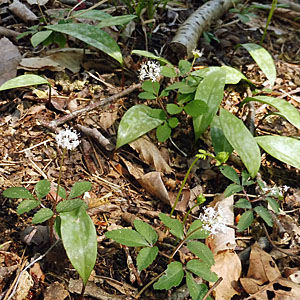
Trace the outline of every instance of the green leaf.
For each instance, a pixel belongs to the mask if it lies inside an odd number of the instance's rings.
[[[281,161],[297,168],[300,169],[300,158],[299,154],[300,148],[300,141],[296,139],[288,137],[282,136],[263,136],[257,137],[255,139],[259,145],[261,147],[269,154]]]
[[[147,57],[151,59],[157,60],[162,63],[167,64],[171,66],[173,66],[169,61],[162,57],[157,56],[150,52],[143,50],[134,50],[130,53],[135,54],[141,56]]]
[[[23,75],[19,76],[7,81],[0,86],[0,91],[1,91],[14,88],[25,87],[29,86],[45,84],[49,85],[49,82],[42,77],[37,75],[29,74],[25,75]]]
[[[211,266],[215,263],[212,251],[204,244],[201,242],[195,241],[191,241],[187,243],[187,247],[188,249],[205,263],[209,266]]]
[[[242,79],[247,81],[250,83],[251,83],[242,73],[234,68],[227,66],[223,66],[221,67],[209,67],[199,70],[195,71],[191,73],[194,76],[198,76],[204,78],[216,71],[220,71],[225,73],[226,75],[225,84],[236,84]]]
[[[197,88],[198,87],[194,86],[188,85],[186,82],[186,84],[178,89],[178,92],[184,94],[189,94],[195,92]]]
[[[40,205],[40,201],[34,200],[24,200],[19,204],[17,208],[17,212],[19,215],[30,211],[35,208],[39,206]]]
[[[236,202],[234,206],[238,208],[249,209],[253,208],[252,207],[251,201],[250,203],[249,200],[245,199],[246,198],[242,198],[240,199]]]
[[[245,99],[242,103],[242,105],[250,101],[256,101],[262,103],[267,104],[276,108],[279,112],[278,114],[283,117],[287,120],[298,129],[300,130],[300,115],[297,109],[291,104],[285,100],[278,98],[274,98],[266,96],[257,96],[255,97],[249,97]]]
[[[254,218],[253,216],[253,212],[252,210],[248,210],[242,214],[240,219],[237,225],[238,232],[241,232],[248,228],[252,223]]]
[[[195,95],[195,93],[191,93],[189,94],[179,94],[177,98],[178,103],[179,105],[183,105],[183,104],[188,102],[194,99]]]
[[[35,186],[35,192],[39,200],[43,198],[50,192],[51,184],[48,180],[40,180]]]
[[[228,185],[225,190],[224,193],[224,197],[226,198],[230,196],[243,190],[243,187],[241,185],[233,183],[233,184]]]
[[[253,178],[255,177],[260,167],[261,159],[260,151],[258,146],[254,138],[241,120],[236,117],[225,109],[221,109],[220,114],[220,121],[224,134],[226,138],[236,151],[237,151],[251,176]]]
[[[224,165],[220,167],[220,170],[223,175],[227,178],[234,182],[235,183],[239,185],[240,183],[240,179],[236,171],[231,167],[227,165]]]
[[[183,76],[188,74],[191,70],[191,63],[189,61],[185,60],[180,60],[178,66],[178,67],[180,71],[180,75]]]
[[[41,223],[50,219],[53,215],[53,211],[51,209],[47,208],[41,208],[40,210],[36,212],[34,216],[33,215],[32,223],[35,224]]]
[[[61,196],[62,199],[66,199],[67,198],[67,194],[65,189],[61,186],[59,186],[58,194],[60,198]]]
[[[200,260],[194,259],[189,261],[188,262],[186,266],[187,270],[191,271],[191,272],[207,281],[214,282],[218,279],[218,277],[216,273],[212,272],[211,273],[210,266],[203,262],[198,261]]]
[[[175,117],[168,119],[167,121],[170,128],[176,128],[178,126],[179,122],[179,120]]]
[[[133,247],[150,246],[148,242],[146,240],[141,234],[134,230],[130,229],[119,229],[115,230],[109,231],[105,233],[105,236],[114,240],[118,243],[131,247]]]
[[[206,294],[208,290],[207,286],[204,284],[197,284],[193,278],[192,274],[190,272],[186,271],[186,280],[189,291],[192,298],[192,300],[201,300]],[[208,297],[207,300],[211,300],[211,297]]]
[[[155,230],[148,224],[140,220],[136,219],[134,221],[134,226],[137,231],[138,232],[148,241],[150,245],[154,245],[156,243],[158,236]]]
[[[208,111],[203,115],[193,118],[193,123],[196,141],[204,131],[205,131],[212,121],[218,110],[222,100],[224,91],[226,72],[219,70],[217,71],[211,72],[208,76],[203,79],[198,86],[195,97],[195,99],[199,99],[205,102],[208,106]]]
[[[54,227],[57,234],[58,234],[59,238],[61,238],[61,220],[60,216],[56,216],[54,223]]]
[[[78,11],[75,11],[72,16],[76,17],[77,18],[86,19],[90,19],[100,21],[108,19],[112,17],[111,15],[101,10],[93,10],[87,11],[82,10]]]
[[[154,82],[147,80],[148,81],[144,81],[144,84],[143,82],[142,87],[145,91],[158,95],[160,87],[160,84],[158,82]]]
[[[66,200],[59,202],[56,208],[56,210],[58,213],[69,212],[73,211],[73,210],[78,208],[84,204],[84,202],[80,199],[76,198],[78,199]]]
[[[249,179],[251,178],[249,174],[246,170],[243,170],[242,173],[242,186],[248,186],[254,184],[254,181]]]
[[[210,125],[210,133],[212,140],[213,145],[215,153],[217,154],[221,152],[223,152],[232,153],[233,149],[232,147],[226,138],[221,127],[219,116],[214,116],[214,117]]]
[[[137,17],[136,15],[124,15],[122,16],[114,16],[106,19],[100,22],[97,26],[97,27],[101,28],[105,27],[114,26],[123,25],[128,23]]]
[[[268,51],[261,46],[256,44],[251,43],[247,43],[245,44],[241,44],[250,54],[255,61],[264,73],[270,82],[273,87],[276,77],[276,68],[273,60],[272,57]]]
[[[171,103],[168,103],[170,104],[167,104],[166,108],[167,112],[171,115],[174,115],[180,113],[183,109],[183,108],[175,104]]]
[[[269,227],[272,227],[273,225],[272,216],[267,208],[260,206],[258,206],[254,208],[254,210],[266,223]]]
[[[141,271],[145,269],[150,265],[151,265],[157,256],[159,248],[155,246],[153,247],[145,247],[141,249],[137,256],[137,266],[139,271]]]
[[[175,82],[175,83],[170,85],[165,88],[165,90],[170,91],[168,90],[173,90],[185,87],[186,86],[187,86],[186,82],[185,81],[181,81],[179,82]]]
[[[117,139],[117,143],[116,147],[117,149],[124,145],[133,141],[153,129],[157,127],[165,121],[150,116],[152,109],[145,105],[135,105],[128,110],[121,119],[120,124],[118,130]]]
[[[50,25],[46,26],[47,29],[59,32],[70,35],[102,51],[116,60],[122,64],[123,64],[123,60],[121,52],[119,46],[111,36],[102,30],[97,27],[96,26],[82,23],[69,23],[67,24],[62,24]]]
[[[142,92],[138,94],[138,98],[148,100],[153,100],[157,98],[157,96],[150,92]]]
[[[188,231],[187,230],[187,235],[188,235],[193,231],[197,229],[198,229],[197,231],[190,235],[187,240],[196,239],[204,239],[208,237],[210,233],[202,228],[203,224],[201,221],[202,220],[195,220],[191,225]],[[200,228],[199,230],[198,228]]]
[[[163,66],[162,65],[160,74],[165,77],[172,78],[177,77],[177,74],[173,66]]]
[[[86,192],[90,191],[92,186],[90,182],[86,181],[82,181],[80,182],[76,182],[71,189],[69,196],[68,194],[68,199],[70,199],[78,197],[82,195]]]
[[[166,114],[164,110],[160,109],[152,109],[148,111],[148,116],[150,116],[152,118],[158,119],[164,121],[166,120]]]
[[[183,239],[184,236],[183,227],[182,223],[179,220],[171,218],[165,214],[161,213],[159,215],[160,220],[165,224],[163,225],[167,226],[170,230],[170,231],[172,234],[180,239]]]
[[[171,135],[171,129],[168,124],[168,123],[165,122],[165,123],[157,127],[156,132],[156,136],[158,141],[161,142],[165,142]]]
[[[61,232],[63,244],[66,251],[67,255],[71,262],[74,268],[76,269],[83,281],[84,285],[86,285],[88,279],[94,267],[96,261],[97,253],[97,236],[94,224],[83,206],[71,212],[60,213],[61,221]]]
[[[276,199],[270,197],[266,197],[266,199],[271,207],[275,213],[279,214],[280,213],[280,209],[279,209],[280,207],[277,201],[276,200]]]
[[[184,110],[186,113],[194,118],[195,118],[206,113],[208,111],[208,107],[206,103],[204,101],[198,100],[193,100],[188,103],[188,104],[184,106]]]
[[[163,289],[168,290],[179,285],[183,279],[184,273],[181,262],[171,262],[168,266],[166,272],[165,270],[165,275],[164,275],[153,285],[154,289],[158,290],[162,290]]]
[[[51,35],[52,31],[48,30],[46,31],[42,31],[38,32],[33,35],[32,36],[30,40],[31,40],[31,43],[33,47],[36,47],[37,46],[45,40]]]
[[[3,196],[9,198],[13,198],[30,199],[35,199],[34,197],[26,188],[22,187],[13,187],[9,188],[4,191],[3,192]]]

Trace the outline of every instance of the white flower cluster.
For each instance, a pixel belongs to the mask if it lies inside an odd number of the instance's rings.
[[[153,82],[157,81],[158,77],[159,78],[161,70],[160,64],[154,61],[149,61],[147,62],[142,64],[139,73],[139,79],[142,81],[149,79]]]
[[[205,208],[204,212],[199,215],[199,219],[201,220],[203,224],[203,228],[208,231],[212,234],[215,234],[219,232],[225,233],[227,228],[225,222],[224,224],[223,219],[220,214],[219,210],[216,210],[212,207],[207,207],[209,208]]]
[[[201,51],[196,49],[191,51],[193,52],[192,53],[195,58],[201,58],[203,55],[204,50],[202,47]]]
[[[60,131],[56,136],[56,140],[59,146],[66,149],[70,150],[74,150],[79,144],[80,142],[79,138],[79,134],[77,134],[76,130],[72,130],[72,129],[67,128],[65,129]]]

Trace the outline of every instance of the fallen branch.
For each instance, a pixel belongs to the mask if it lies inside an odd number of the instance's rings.
[[[139,84],[135,84],[128,88],[112,96],[108,97],[104,99],[88,105],[81,109],[74,111],[69,114],[57,119],[50,122],[40,121],[40,124],[45,127],[50,129],[52,131],[57,132],[57,127],[62,124],[77,117],[78,116],[88,112],[100,106],[102,106],[115,101],[124,96],[129,94],[135,90],[141,87],[141,83],[137,83]]]
[[[200,7],[182,24],[177,32],[170,45],[171,51],[176,56],[178,60],[185,57],[189,58],[192,57],[192,50],[195,50],[197,47],[198,41],[204,30],[210,25],[212,21],[221,17],[232,5],[232,0],[211,0]]]

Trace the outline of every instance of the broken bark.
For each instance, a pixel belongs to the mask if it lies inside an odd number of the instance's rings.
[[[211,0],[200,7],[181,25],[175,36],[171,42],[170,46],[172,53],[176,56],[178,60],[185,57],[189,58],[192,57],[192,50],[196,50],[198,41],[204,30],[210,25],[212,21],[217,19],[221,17],[232,5],[232,0]]]

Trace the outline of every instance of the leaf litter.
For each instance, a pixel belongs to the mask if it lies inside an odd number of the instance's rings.
[[[126,148],[127,155],[111,152],[101,146],[93,136],[85,136],[80,152],[67,154],[63,183],[68,187],[83,177],[93,183],[93,190],[90,198],[86,200],[99,236],[99,258],[94,272],[103,277],[100,281],[94,278],[88,283],[87,297],[101,299],[123,299],[130,294],[117,286],[127,285],[137,291],[128,280],[129,273],[124,250],[101,238],[109,226],[131,226],[124,216],[139,217],[159,231],[158,211],[169,211],[188,166],[182,156],[183,165],[175,166],[165,159],[154,139],[141,137]],[[114,93],[121,84],[120,70],[107,64],[107,58],[95,53],[87,70],[96,75],[100,68],[102,83],[91,77],[87,80],[81,69],[85,62],[81,64],[82,56],[72,56],[71,62],[65,57],[59,59],[56,66],[71,70],[75,75],[68,72],[70,81],[63,77],[60,83],[54,81],[54,74],[43,71],[49,66],[36,66],[31,62],[26,68],[38,70],[55,86],[58,96],[65,97],[62,105],[43,104],[32,88],[18,89],[3,95],[0,102],[0,184],[2,189],[13,186],[31,186],[43,177],[58,181],[57,149],[53,134],[41,126],[41,121],[50,122],[63,113],[68,114],[68,102],[75,101],[75,109]],[[227,234],[219,234],[205,240],[215,254],[214,271],[223,277],[223,282],[215,290],[214,299],[228,299],[242,291],[243,299],[247,299],[246,291],[251,299],[278,299],[298,299],[299,287],[295,282],[299,269],[299,225],[297,221],[298,195],[298,171],[265,157],[263,161],[263,173],[271,184],[292,185],[283,202],[291,211],[276,220],[271,237],[278,247],[294,251],[295,256],[288,256],[275,248],[263,250],[252,242],[262,237],[251,232],[249,236],[235,236],[233,213],[233,198],[220,200],[217,205],[224,203],[224,216],[231,226]],[[299,68],[293,28],[286,26],[283,37],[275,21],[271,36],[274,43],[268,50],[274,54],[280,53],[282,60],[277,61],[277,79],[270,95],[283,98],[299,107]],[[8,275],[2,278],[5,283],[1,288],[2,293],[12,286],[16,270],[22,266],[19,256],[25,249],[17,234],[29,224],[27,219],[14,213],[19,200],[14,203],[1,199],[3,208],[1,212],[1,256],[1,271]],[[231,57],[236,40],[245,43],[243,30],[250,31],[260,23],[248,23],[242,30],[234,25],[216,33],[222,44],[216,49],[210,44],[205,44],[205,51],[209,54],[202,62],[212,65],[208,57],[216,55],[213,59],[220,59],[235,64],[245,71],[248,78],[258,84],[267,85],[265,76],[240,49]],[[139,101],[134,93],[117,100],[116,107],[109,103],[102,107],[77,116],[74,122],[98,129],[104,137],[114,142],[118,122],[128,107]],[[195,202],[191,194],[193,188],[200,186],[202,192],[210,197],[221,190],[224,184],[215,176],[199,183],[199,177],[204,178],[197,168],[189,178],[178,211],[183,212]],[[59,300],[69,293],[76,294],[80,285],[73,271],[66,267],[61,273],[69,286],[46,277],[47,287],[43,299],[56,299],[56,293],[60,293]],[[259,130],[269,132],[285,132],[292,135],[299,135],[278,117],[263,119],[264,113],[273,111],[270,107],[259,104],[256,109],[262,114],[257,116]],[[34,278],[32,274],[25,272],[18,289],[24,292],[17,292],[16,299],[24,299],[30,290],[35,294],[35,300],[45,287],[42,274]],[[6,53],[14,53],[14,68],[7,67],[7,61],[1,60],[0,65],[6,80],[15,77],[20,58],[18,51],[23,52],[21,44],[13,42],[20,47]],[[224,104],[236,112],[240,95],[237,91],[225,92]],[[147,278],[159,273],[160,265],[166,265],[166,261],[161,259],[142,276],[143,282],[147,282]],[[242,261],[242,269],[238,253],[242,249],[250,251],[249,264]],[[166,299],[166,293],[150,290],[148,299]],[[54,267],[41,264],[42,273],[57,271]],[[160,35],[165,37],[165,33],[159,32],[149,42],[155,51],[155,38]],[[128,83],[136,76],[133,70],[128,70]],[[175,10],[168,8],[172,21],[176,23]],[[25,255],[33,256],[37,250],[29,247]],[[167,34],[172,33],[172,28],[161,23],[161,28],[167,28]],[[30,14],[23,22],[36,19],[35,14]],[[32,52],[32,58],[41,60],[45,55],[37,55]],[[139,154],[139,159],[132,160],[133,150]],[[192,146],[187,145],[189,157],[193,155]],[[174,151],[173,145],[167,143],[168,152]],[[73,85],[76,77],[80,79],[81,85]],[[109,282],[112,277],[116,280],[114,288]],[[223,21],[231,21],[233,16],[229,14]],[[284,17],[279,13],[277,22],[281,23]],[[186,261],[187,255],[181,252],[181,259]],[[80,95],[83,89],[87,90],[85,98]],[[6,241],[12,241],[3,253]],[[234,286],[238,280],[243,288]],[[30,7],[31,11],[38,14],[36,8]],[[209,164],[207,170],[216,171]],[[161,231],[161,242],[165,238]],[[15,12],[22,20],[22,14]],[[9,6],[13,12],[15,6]],[[178,7],[179,15],[183,11]],[[116,289],[121,294],[116,296]],[[167,183],[173,180],[172,186]]]

